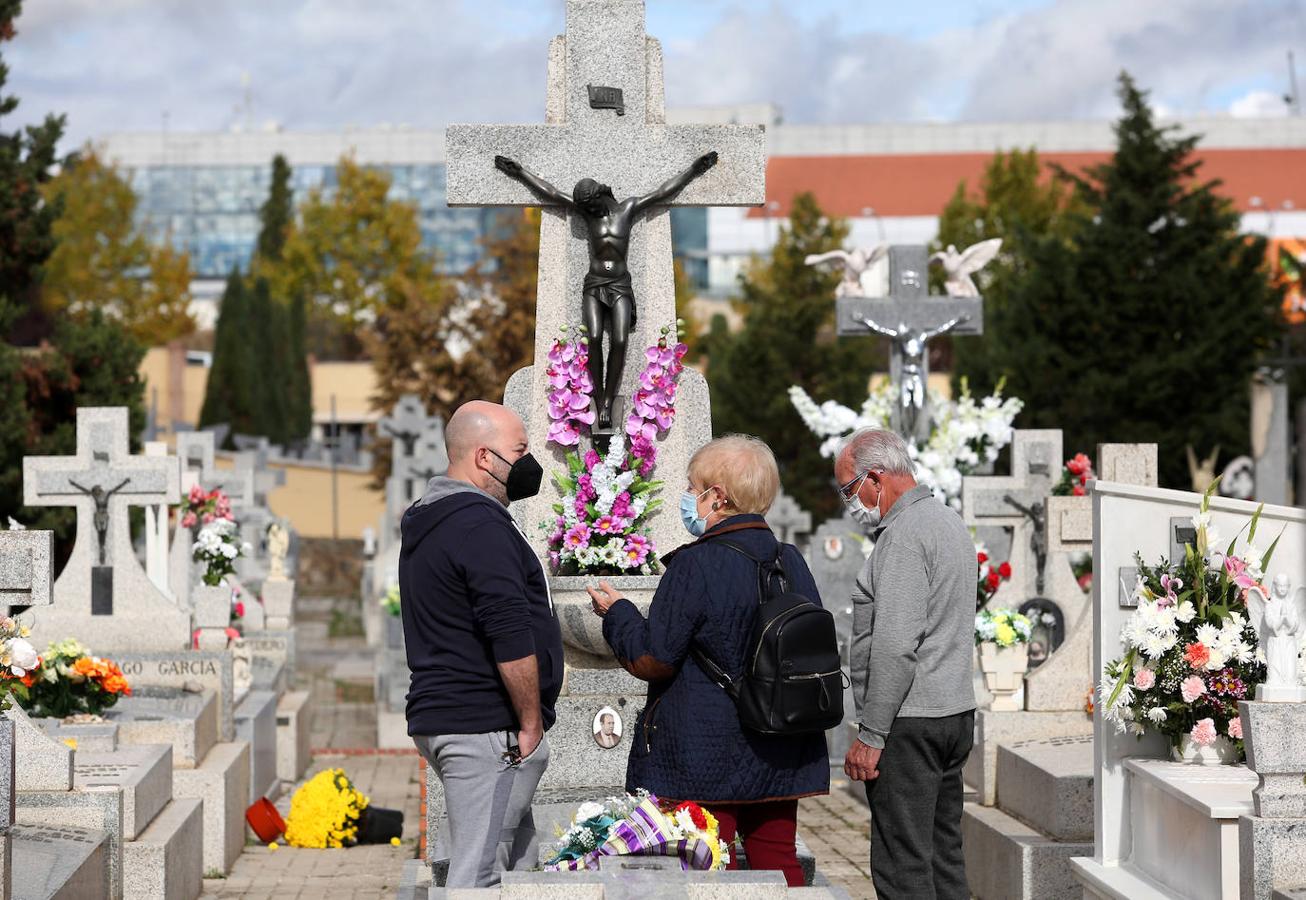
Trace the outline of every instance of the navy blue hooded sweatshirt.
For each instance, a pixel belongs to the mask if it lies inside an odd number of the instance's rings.
[[[563,680],[563,649],[559,625],[552,609],[544,569],[505,507],[490,495],[464,482],[439,476],[430,480],[425,496],[404,512],[399,572],[401,609],[408,663],[412,676],[406,711],[409,735],[475,734],[520,728],[515,712],[496,664],[537,655],[543,724],[547,730],[555,720],[554,706]]]

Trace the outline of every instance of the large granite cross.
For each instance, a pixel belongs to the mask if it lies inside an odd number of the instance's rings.
[[[918,378],[922,390],[928,387],[928,342],[941,328],[951,335],[979,335],[983,329],[983,302],[981,297],[930,296],[928,292],[929,261],[927,248],[921,244],[889,247],[889,295],[885,297],[842,297],[836,300],[837,333],[841,336],[882,334],[891,337],[890,380],[900,389],[911,379]],[[920,421],[906,421],[901,403],[896,405],[891,427],[907,436],[923,440],[928,437],[928,415],[923,414],[927,406],[922,397]]]
[[[962,486],[962,506],[965,522],[972,526],[1000,526],[1012,529],[1011,560],[1014,577],[1000,588],[992,603],[1016,607],[1026,600],[1043,593],[1043,572],[1047,557],[1047,541],[1045,500],[1060,477],[1062,464],[1062,432],[1058,429],[1015,431],[1011,451],[1011,474],[1006,476],[966,476]]]
[[[379,438],[389,438],[391,442],[391,475],[387,482],[402,483],[402,489],[399,493],[406,507],[412,500],[414,478],[419,477],[411,470],[426,463],[419,457],[418,444],[420,440],[429,450],[429,444],[437,439],[443,454],[443,421],[437,416],[430,416],[418,394],[409,393],[401,396],[389,414],[377,421],[377,433]]]
[[[24,503],[29,506],[73,506],[78,514],[76,541],[71,555],[54,586],[54,605],[34,611],[33,631],[92,642],[97,650],[106,653],[128,649],[173,649],[187,645],[190,632],[190,618],[149,579],[132,549],[128,507],[176,503],[179,499],[179,468],[174,458],[130,455],[128,445],[128,413],[124,407],[77,409],[77,454],[66,457],[26,457],[23,462]]]
[[[213,433],[205,431],[195,431],[176,434],[176,455],[180,458],[183,469],[181,491],[186,494],[195,484],[206,490],[221,490],[228,498],[233,509],[253,504],[255,490],[253,473],[239,468],[223,469],[216,467],[214,462],[215,442]]]
[[[447,199],[450,206],[540,206],[541,199],[494,167],[495,155],[507,155],[567,191],[582,177],[609,184],[618,198],[647,194],[708,151],[717,150],[720,162],[670,201],[672,206],[759,205],[765,201],[765,140],[761,125],[666,125],[660,43],[645,34],[643,0],[567,0],[565,33],[550,44],[544,125],[450,125],[446,130]],[[545,359],[562,325],[579,326],[583,280],[590,266],[584,221],[558,207],[545,206],[542,216],[534,357],[541,364],[520,372],[509,384],[505,399],[523,414],[534,453],[540,457],[547,439]],[[629,337],[631,360],[625,367],[619,397],[628,397],[639,378],[641,354],[676,317],[669,217],[666,207],[655,207],[635,223],[627,256],[639,321]],[[699,445],[709,436],[682,412],[707,400],[705,390],[683,375],[677,405],[682,414],[662,445],[659,459],[680,460],[679,442]],[[548,516],[556,495],[547,489],[515,511],[540,555],[545,555],[543,537],[536,538],[536,524]],[[659,547],[673,548],[684,537],[673,511],[659,512],[653,518],[653,536]],[[614,89],[621,91],[621,110],[616,108]]]

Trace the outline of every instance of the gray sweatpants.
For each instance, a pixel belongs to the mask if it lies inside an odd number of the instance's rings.
[[[535,751],[514,768],[504,758],[511,734],[502,731],[482,734],[427,736],[414,736],[414,744],[441,780],[449,829],[449,867],[446,888],[492,887],[499,884],[502,871],[532,868],[538,864],[538,844],[531,804],[538,784],[548,764],[549,750],[547,734]]]

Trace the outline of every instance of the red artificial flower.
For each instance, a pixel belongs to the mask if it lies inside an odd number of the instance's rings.
[[[675,811],[685,810],[689,812],[692,821],[699,830],[706,831],[708,824],[704,811],[698,804],[691,802],[685,802],[676,807]]]
[[[1081,485],[1074,485],[1072,489],[1072,495],[1077,497],[1082,496],[1086,496],[1085,488]]]
[[[1012,574],[1012,568],[1009,562],[1002,562],[998,568],[998,573],[1002,579],[1009,579]]]
[[[245,614],[245,610],[243,602],[237,602],[234,607],[235,613],[236,618],[243,618]]]
[[[1210,655],[1209,650],[1205,645],[1200,642],[1194,642],[1187,645],[1185,651],[1185,660],[1194,668],[1200,668],[1206,665],[1209,660]]]
[[[986,584],[989,591],[996,591],[1001,583],[1001,579],[998,573],[992,571],[987,577]]]
[[[977,560],[979,564],[983,564],[988,561],[989,558],[987,554],[980,551],[977,555]]]

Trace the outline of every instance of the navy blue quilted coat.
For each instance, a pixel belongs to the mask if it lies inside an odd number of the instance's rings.
[[[766,736],[742,730],[732,699],[688,656],[691,638],[734,679],[742,672],[758,600],[757,566],[741,554],[719,543],[722,538],[738,544],[756,558],[774,558],[778,542],[759,514],[728,517],[696,541],[670,555],[646,620],[632,603],[623,599],[613,605],[604,620],[603,633],[618,659],[635,675],[650,681],[647,704],[634,729],[626,780],[627,791],[645,787],[664,799],[729,802],[757,802],[829,793],[829,764],[824,733],[796,736]],[[782,560],[792,590],[821,603],[812,575],[795,547],[785,544]]]

